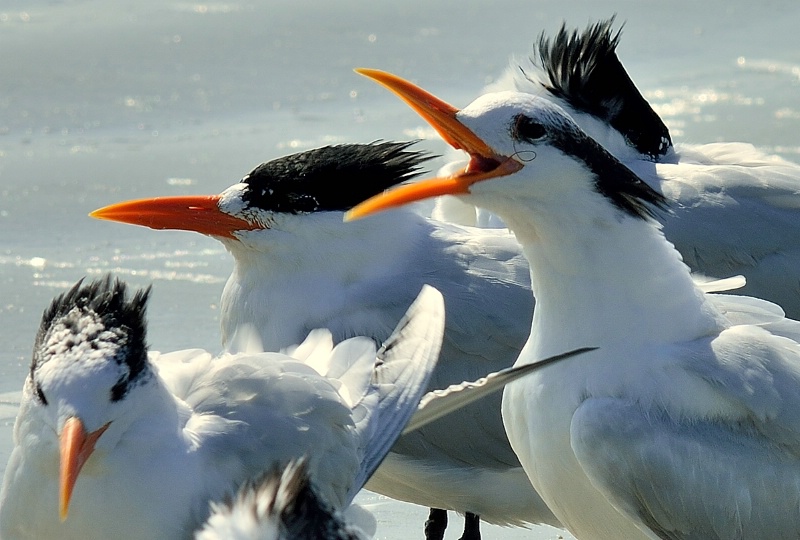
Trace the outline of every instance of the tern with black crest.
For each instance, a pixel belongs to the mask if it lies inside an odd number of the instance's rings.
[[[411,179],[427,156],[410,150],[408,143],[385,142],[368,145],[337,145],[294,154],[262,164],[220,195],[147,199],[117,204],[92,213],[96,217],[160,228],[191,230],[218,238],[234,256],[234,269],[223,292],[221,318],[225,343],[234,350],[239,328],[253,328],[267,349],[277,349],[301,338],[310,328],[328,327],[337,340],[356,334],[383,340],[400,308],[423,283],[431,283],[443,292],[448,309],[442,359],[434,374],[429,390],[477,378],[513,364],[528,336],[533,306],[527,265],[517,241],[506,230],[483,230],[427,219],[411,209],[403,209],[359,223],[342,224],[343,213],[364,198]],[[464,538],[478,537],[478,515],[491,522],[509,525],[544,523],[558,527],[559,523],[531,486],[508,442],[502,425],[499,396],[469,407],[427,428],[402,438],[367,487],[391,497],[439,509],[457,510],[468,515]],[[442,538],[447,518],[443,511],[432,510],[426,537]]]
[[[547,100],[526,93],[502,92],[484,95],[460,111],[409,82],[384,72],[364,69],[363,73],[388,87],[419,112],[450,144],[469,153],[469,166],[455,174],[398,188],[363,203],[348,214],[349,219],[448,192],[497,213],[512,228],[530,262],[532,287],[537,300],[531,334],[517,364],[526,364],[553,351],[590,343],[599,348],[580,360],[552,366],[505,388],[502,416],[513,446],[534,485],[561,522],[579,539],[795,538],[800,527],[800,424],[800,323],[784,318],[780,307],[756,298],[706,294],[693,282],[689,269],[653,219],[669,202],[579,128],[563,109]],[[534,160],[520,161],[519,153],[536,153]]]

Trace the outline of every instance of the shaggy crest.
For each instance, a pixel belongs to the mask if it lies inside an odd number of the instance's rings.
[[[621,133],[632,146],[651,159],[656,160],[668,152],[672,145],[669,130],[638,90],[615,53],[622,29],[612,32],[613,18],[590,25],[581,33],[576,30],[570,33],[564,24],[553,40],[548,39],[544,33],[540,35],[536,49],[531,60],[543,70],[548,80],[542,83],[549,92],[563,99],[575,108],[604,120]]]
[[[248,207],[256,207],[268,211],[294,214],[324,211],[346,211],[366,199],[402,182],[409,180],[419,173],[421,164],[434,157],[426,153],[407,150],[415,142],[374,142],[369,144],[348,144],[327,146],[275,159],[258,166],[241,181],[249,186],[242,197]]]

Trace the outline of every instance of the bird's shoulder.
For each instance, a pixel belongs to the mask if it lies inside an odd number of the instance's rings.
[[[793,412],[800,408],[800,322],[783,317],[781,308],[769,302],[751,297],[722,294],[709,295],[712,305],[723,317],[721,330],[688,342],[675,344],[652,351],[652,385],[642,394],[632,393],[646,410],[653,407],[664,410],[675,421],[691,423],[699,419],[727,425],[731,431],[743,430],[762,438],[765,443],[781,445],[800,455],[800,420]]]
[[[656,189],[660,189],[664,195],[681,205],[718,204],[728,201],[759,201],[766,205],[778,208],[797,208],[797,188],[800,181],[800,165],[776,155],[766,153],[750,144],[729,142],[698,145],[682,145],[673,153],[656,163],[641,160],[625,163]]]
[[[661,349],[664,358],[654,362],[663,378],[655,381],[653,389],[637,395],[635,389],[615,395],[591,396],[582,401],[573,415],[570,428],[571,444],[577,459],[595,486],[622,512],[643,523],[663,539],[786,536],[800,525],[796,510],[800,499],[795,486],[800,480],[800,420],[794,412],[800,408],[800,346],[795,339],[800,333],[800,323],[781,317],[780,309],[762,300],[721,295],[715,302],[733,323],[715,335]],[[669,387],[660,393],[658,386]]]
[[[765,316],[762,324],[740,324],[729,327],[709,342],[707,348],[691,349],[681,356],[680,367],[706,384],[711,392],[726,400],[730,407],[720,420],[753,430],[770,443],[784,446],[800,456],[800,419],[794,413],[800,406],[800,344],[795,340],[800,333],[800,322],[776,317],[772,314]]]
[[[728,423],[712,418],[679,419],[660,409],[643,409],[639,403],[611,397],[586,399],[574,414],[571,426],[571,444],[576,457],[593,484],[618,510],[664,539],[716,539],[758,537],[791,537],[800,528],[800,518],[796,511],[800,498],[795,487],[800,478],[800,465],[797,454],[766,438],[746,422]]]
[[[288,444],[293,440],[289,433],[303,432],[310,421],[317,430],[300,439],[323,437],[336,429],[351,425],[350,409],[338,390],[343,384],[336,376],[327,377],[319,373],[312,363],[306,363],[281,353],[225,353],[215,356],[204,351],[194,350],[161,355],[156,362],[161,377],[174,395],[189,407],[191,414],[187,419],[185,429],[210,440],[218,439],[222,441],[236,433],[245,440],[259,440],[268,438],[273,430],[284,431],[285,436],[276,435],[274,439],[286,438],[284,443]],[[317,358],[317,362],[324,364],[325,360]]]
[[[338,403],[347,408],[339,389],[352,380],[356,386],[367,386],[376,349],[370,340],[351,340],[335,349],[327,330],[311,332],[301,344],[289,348],[284,352],[246,352],[213,354],[197,349],[158,354],[154,358],[159,374],[173,394],[190,406],[196,414],[242,415],[250,409],[271,408],[276,414],[293,413],[292,408],[305,409],[305,401],[328,401]],[[349,392],[356,391],[355,385]]]

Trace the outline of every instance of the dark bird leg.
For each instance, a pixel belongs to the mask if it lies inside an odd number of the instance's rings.
[[[481,540],[480,527],[480,516],[467,512],[465,515],[465,521],[463,534],[459,540]]]
[[[428,518],[425,523],[424,530],[426,540],[443,540],[448,520],[446,510],[442,509],[431,508]]]

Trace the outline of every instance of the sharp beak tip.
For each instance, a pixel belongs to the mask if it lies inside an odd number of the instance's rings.
[[[110,221],[125,222],[122,218],[124,213],[120,210],[125,210],[124,203],[116,203],[114,204],[108,205],[94,210],[89,213],[88,216],[95,219],[106,221]]]
[[[343,222],[347,223],[350,222],[355,221],[364,216],[357,212],[355,212],[351,209],[345,213],[343,218]]]

